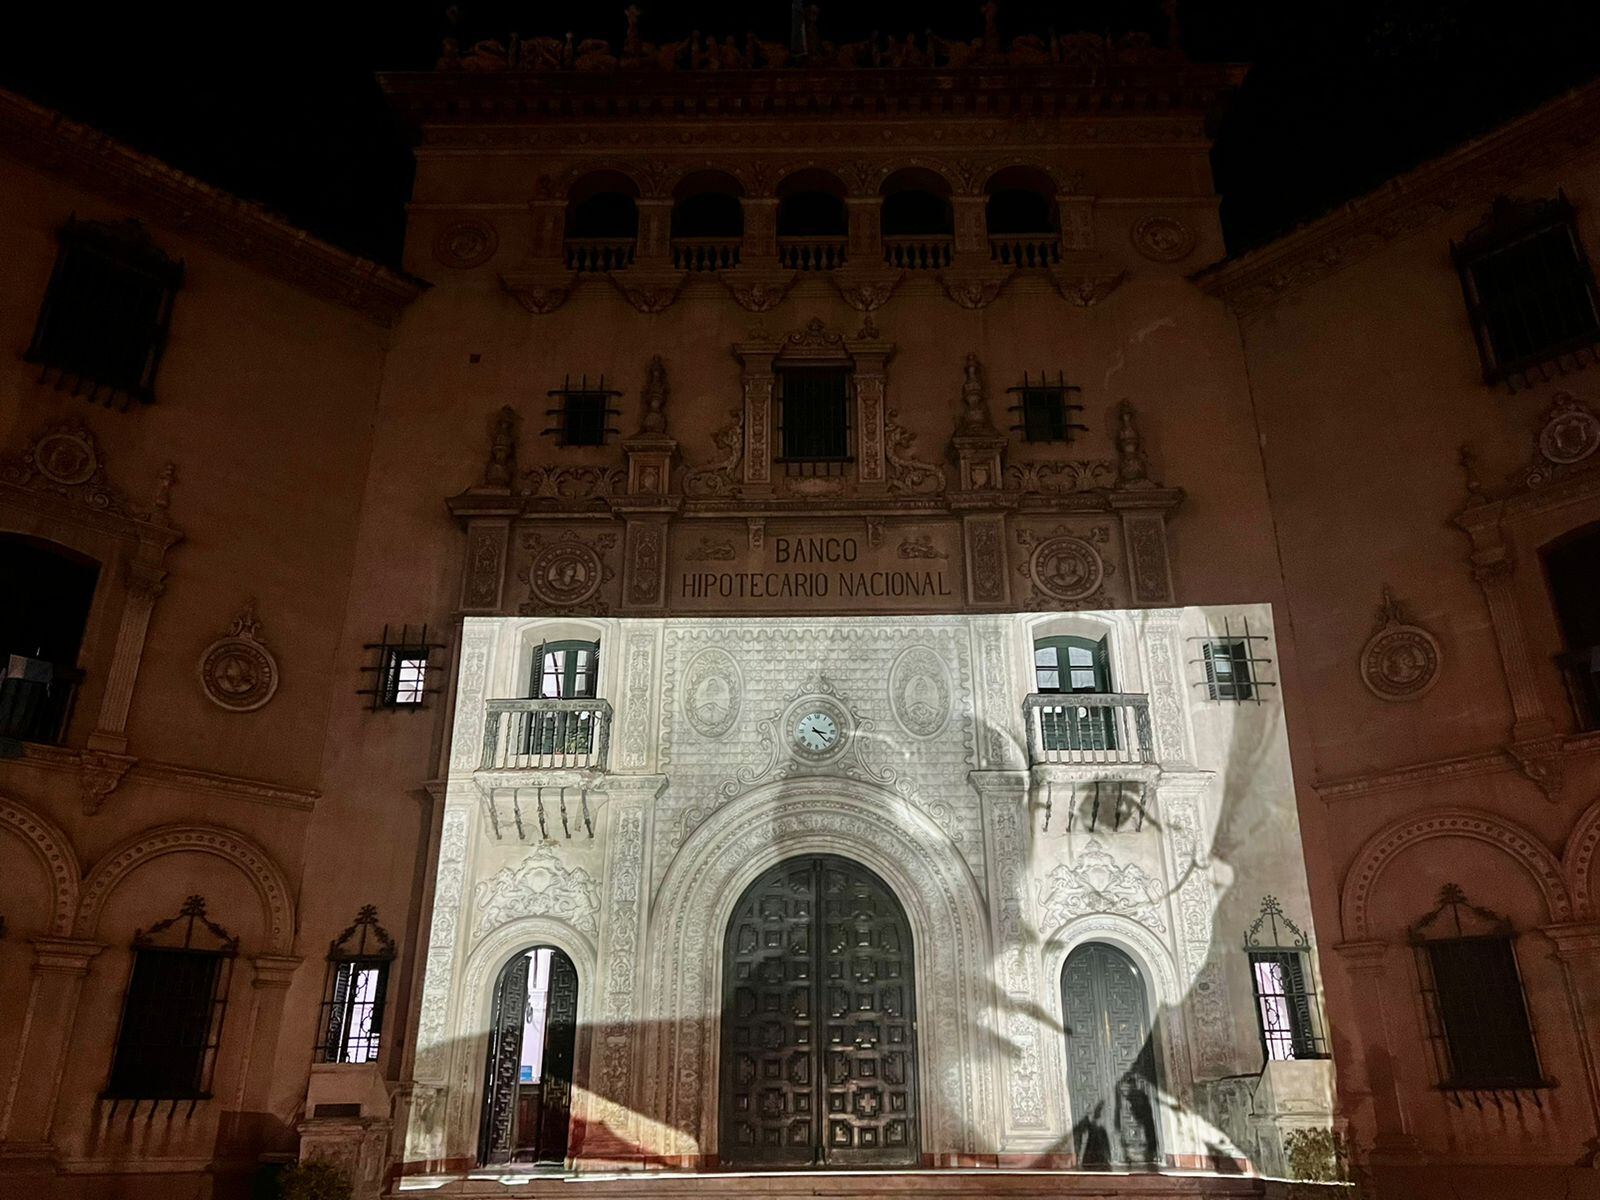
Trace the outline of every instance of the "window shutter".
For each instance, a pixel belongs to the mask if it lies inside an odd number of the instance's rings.
[[[1102,638],[1092,644],[1097,691],[1108,693],[1115,690],[1113,686],[1110,666],[1108,642],[1106,638]]]

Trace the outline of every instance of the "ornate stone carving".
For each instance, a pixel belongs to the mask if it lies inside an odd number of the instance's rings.
[[[739,718],[743,693],[743,683],[737,664],[730,654],[718,647],[708,647],[695,655],[686,667],[682,689],[682,702],[686,718],[700,735],[709,739],[718,739],[727,734]]]
[[[529,602],[536,609],[563,609],[590,601],[604,582],[613,576],[613,570],[602,560],[600,552],[610,550],[615,544],[615,536],[608,534],[581,538],[570,531],[546,542],[530,535],[524,544],[534,552],[530,563],[518,576],[529,586]]]
[[[953,268],[938,273],[937,280],[948,298],[965,309],[974,310],[984,308],[996,300],[1016,271],[1000,272],[984,269],[971,272],[961,271]]]
[[[1086,538],[1070,533],[1060,526],[1050,536],[1040,539],[1030,530],[1018,531],[1018,543],[1031,550],[1030,558],[1018,569],[1045,596],[1064,603],[1082,604],[1098,596],[1106,578],[1115,568],[1105,563],[1094,543],[1105,544],[1109,539],[1107,527],[1100,526],[1090,530]]]
[[[146,515],[133,511],[124,492],[109,482],[95,436],[81,420],[71,419],[46,425],[22,454],[0,460],[0,481],[27,489],[56,495],[108,514],[137,517]]]
[[[885,450],[889,491],[897,493],[936,494],[945,491],[946,481],[942,468],[911,457],[908,452],[917,435],[897,424],[898,411],[890,409],[885,420],[886,436]]]
[[[1410,622],[1403,607],[1385,584],[1375,630],[1363,648],[1360,658],[1361,677],[1367,688],[1381,700],[1400,701],[1420,698],[1437,683],[1441,659],[1440,648],[1434,636],[1427,630]]]
[[[490,449],[484,472],[483,483],[485,487],[498,489],[509,488],[515,473],[516,459],[518,418],[514,409],[504,405],[496,415],[490,442]]]
[[[978,603],[998,603],[1006,599],[1005,568],[1005,553],[1002,542],[1004,519],[988,517],[974,517],[963,523],[968,536],[969,584],[973,600]]]
[[[454,806],[446,808],[441,835],[433,910],[417,1036],[416,1077],[421,1081],[442,1084],[446,1082],[449,1044],[446,1028],[463,890],[468,839],[468,813],[464,807]]]
[[[620,736],[621,765],[626,769],[641,770],[646,767],[650,753],[652,714],[652,671],[655,655],[654,637],[649,630],[630,631],[626,645],[626,676],[624,688],[626,707],[621,715]]]
[[[468,563],[464,602],[465,607],[476,609],[492,609],[498,606],[502,573],[502,557],[505,540],[505,528],[498,525],[475,525],[469,530],[467,551]]]
[[[902,539],[897,549],[897,556],[902,559],[948,559],[948,553],[934,544],[931,535],[923,534]]]
[[[598,934],[600,903],[600,883],[591,873],[579,866],[565,866],[555,848],[541,844],[518,862],[509,865],[473,886],[475,913],[473,938],[482,938],[499,927],[521,917],[540,916],[557,919],[592,937]]]
[[[568,272],[555,273],[517,273],[502,276],[502,284],[529,314],[544,315],[558,310],[569,298],[577,282],[577,274]]]
[[[904,730],[913,737],[930,738],[939,735],[945,728],[952,710],[952,687],[947,664],[927,646],[911,646],[902,651],[891,666],[888,681],[891,712]]]
[[[1128,916],[1160,933],[1166,933],[1167,925],[1162,912],[1164,896],[1160,882],[1134,863],[1119,864],[1098,840],[1091,838],[1085,843],[1072,865],[1058,865],[1039,886],[1046,930],[1058,930],[1073,918],[1097,912],[1117,913]]]
[[[0,827],[8,828],[28,845],[44,869],[52,884],[52,901],[49,931],[53,936],[66,937],[71,935],[78,905],[80,868],[69,837],[57,826],[39,814],[17,803],[0,796]]]
[[[1031,494],[1065,494],[1107,489],[1115,485],[1117,478],[1117,465],[1110,460],[1091,460],[1024,461],[1009,464],[1005,470],[1008,489]]]
[[[1536,453],[1534,463],[1526,472],[1523,482],[1530,487],[1536,487],[1552,481],[1593,457],[1600,448],[1600,417],[1570,393],[1562,391],[1556,393],[1535,440]]]
[[[855,310],[868,314],[885,305],[905,277],[905,272],[857,271],[848,267],[828,274],[829,278],[843,300]],[[878,337],[875,329],[864,328],[861,337]]]
[[[636,267],[610,273],[610,278],[627,301],[640,313],[653,314],[663,312],[675,302],[687,277],[687,271],[657,271]]]
[[[664,434],[667,429],[665,406],[670,394],[665,365],[661,355],[653,355],[647,367],[646,381],[641,391],[642,409],[639,434]]]
[[[1078,307],[1091,307],[1106,299],[1126,278],[1126,271],[1106,271],[1091,273],[1069,271],[1053,266],[1049,271],[1050,279],[1063,299]]]
[[[223,709],[234,712],[249,712],[260,708],[270,701],[278,686],[279,672],[276,660],[259,638],[261,624],[256,614],[255,601],[251,598],[232,623],[227,633],[205,649],[199,663],[199,678],[207,698]]]
[[[452,223],[440,232],[434,243],[434,253],[437,260],[445,266],[460,269],[474,268],[483,264],[493,257],[498,245],[498,235],[493,225],[484,219],[470,218]]]
[[[633,1091],[631,1084],[638,1040],[636,1012],[638,961],[643,920],[645,829],[644,808],[619,796],[613,799],[606,873],[606,940],[603,950],[603,974],[596,1072],[599,1081],[595,1103],[596,1117],[618,1135],[627,1136],[637,1118],[625,1106]]]
[[[1175,216],[1159,214],[1144,218],[1135,224],[1130,235],[1133,246],[1147,258],[1159,262],[1175,262],[1185,258],[1194,251],[1197,240],[1195,232]]]
[[[594,466],[566,467],[530,467],[519,476],[516,490],[519,495],[534,499],[552,499],[568,501],[583,501],[607,498],[619,494],[626,485],[626,472],[623,468]]]
[[[102,808],[105,801],[121,782],[137,760],[126,755],[92,751],[86,751],[80,761],[80,794],[82,811],[87,815],[94,815]]]
[[[691,496],[711,496],[732,494],[738,490],[739,469],[743,454],[744,435],[742,410],[731,410],[732,422],[713,434],[713,442],[723,456],[706,466],[689,470],[684,477],[684,494]]]
[[[782,302],[797,277],[793,272],[767,276],[742,276],[740,272],[719,272],[717,276],[741,308],[748,312],[765,313],[774,310]]]
[[[687,561],[732,561],[736,556],[732,539],[702,536],[695,547],[690,549],[685,555]]]
[[[962,433],[979,434],[992,434],[997,432],[987,404],[982,365],[975,352],[969,352],[964,360],[961,390],[962,411],[958,421],[958,431]]]
[[[1116,442],[1118,451],[1117,468],[1117,481],[1119,487],[1127,489],[1146,489],[1160,486],[1150,477],[1148,460],[1143,448],[1142,437],[1138,428],[1136,410],[1132,404],[1125,400],[1118,406]]]

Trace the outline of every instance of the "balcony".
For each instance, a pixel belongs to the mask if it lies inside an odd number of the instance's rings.
[[[601,772],[606,766],[612,710],[604,699],[529,699],[488,700],[480,771],[512,771]]]
[[[633,264],[636,250],[636,238],[568,238],[565,243],[565,259],[567,267],[575,272],[599,273],[620,270]]]
[[[989,241],[991,260],[1002,265],[1023,268],[1047,267],[1061,262],[1061,245],[1059,235],[1055,233],[1037,233],[1030,234],[991,235]]]
[[[948,235],[902,236],[886,236],[882,238],[885,262],[898,269],[909,270],[934,270],[949,267],[953,260],[954,238]]]
[[[731,269],[739,264],[743,239],[736,237],[683,237],[672,239],[671,246],[674,268],[682,271],[711,272]]]
[[[1156,764],[1147,695],[1140,694],[1108,693],[1034,694],[1024,700],[1024,716],[1030,766],[1109,766],[1148,767]]]
[[[36,743],[57,744],[63,740],[70,721],[77,690],[84,678],[83,671],[19,655],[0,659],[0,738]]]
[[[781,265],[786,269],[800,271],[821,271],[837,269],[845,263],[846,239],[842,236],[785,236],[778,238],[778,252]]]

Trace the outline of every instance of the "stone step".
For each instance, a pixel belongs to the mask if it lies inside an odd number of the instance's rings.
[[[1347,1185],[1305,1185],[1245,1176],[1196,1173],[1134,1173],[1055,1171],[938,1170],[916,1171],[736,1173],[520,1174],[409,1177],[388,1194],[398,1200],[426,1200],[431,1197],[482,1200],[713,1200],[759,1197],[769,1200],[853,1200],[892,1196],[960,1200],[1000,1197],[1010,1200],[1041,1200],[1068,1197],[1072,1200],[1257,1200],[1341,1200],[1351,1192]]]

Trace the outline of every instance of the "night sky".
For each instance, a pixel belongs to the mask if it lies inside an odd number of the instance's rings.
[[[0,84],[67,112],[212,183],[228,188],[353,251],[396,263],[410,175],[408,132],[389,116],[372,76],[378,70],[429,68],[451,23],[442,4],[412,0],[284,0],[266,5],[130,5],[117,9],[62,0],[7,19],[0,41]],[[1183,0],[1184,46],[1193,59],[1254,63],[1251,76],[1217,121],[1214,161],[1230,246],[1238,253],[1600,72],[1600,3],[1581,0]],[[506,33],[621,37],[625,0],[613,4],[461,0],[454,18],[461,43]],[[834,42],[931,28],[947,37],[976,37],[983,27],[977,3],[821,0],[821,36]],[[668,42],[694,30],[787,40],[789,0],[687,4],[677,0],[638,0],[646,40]],[[1159,0],[1085,0],[1079,3],[1001,0],[1001,33],[1164,31]]]

